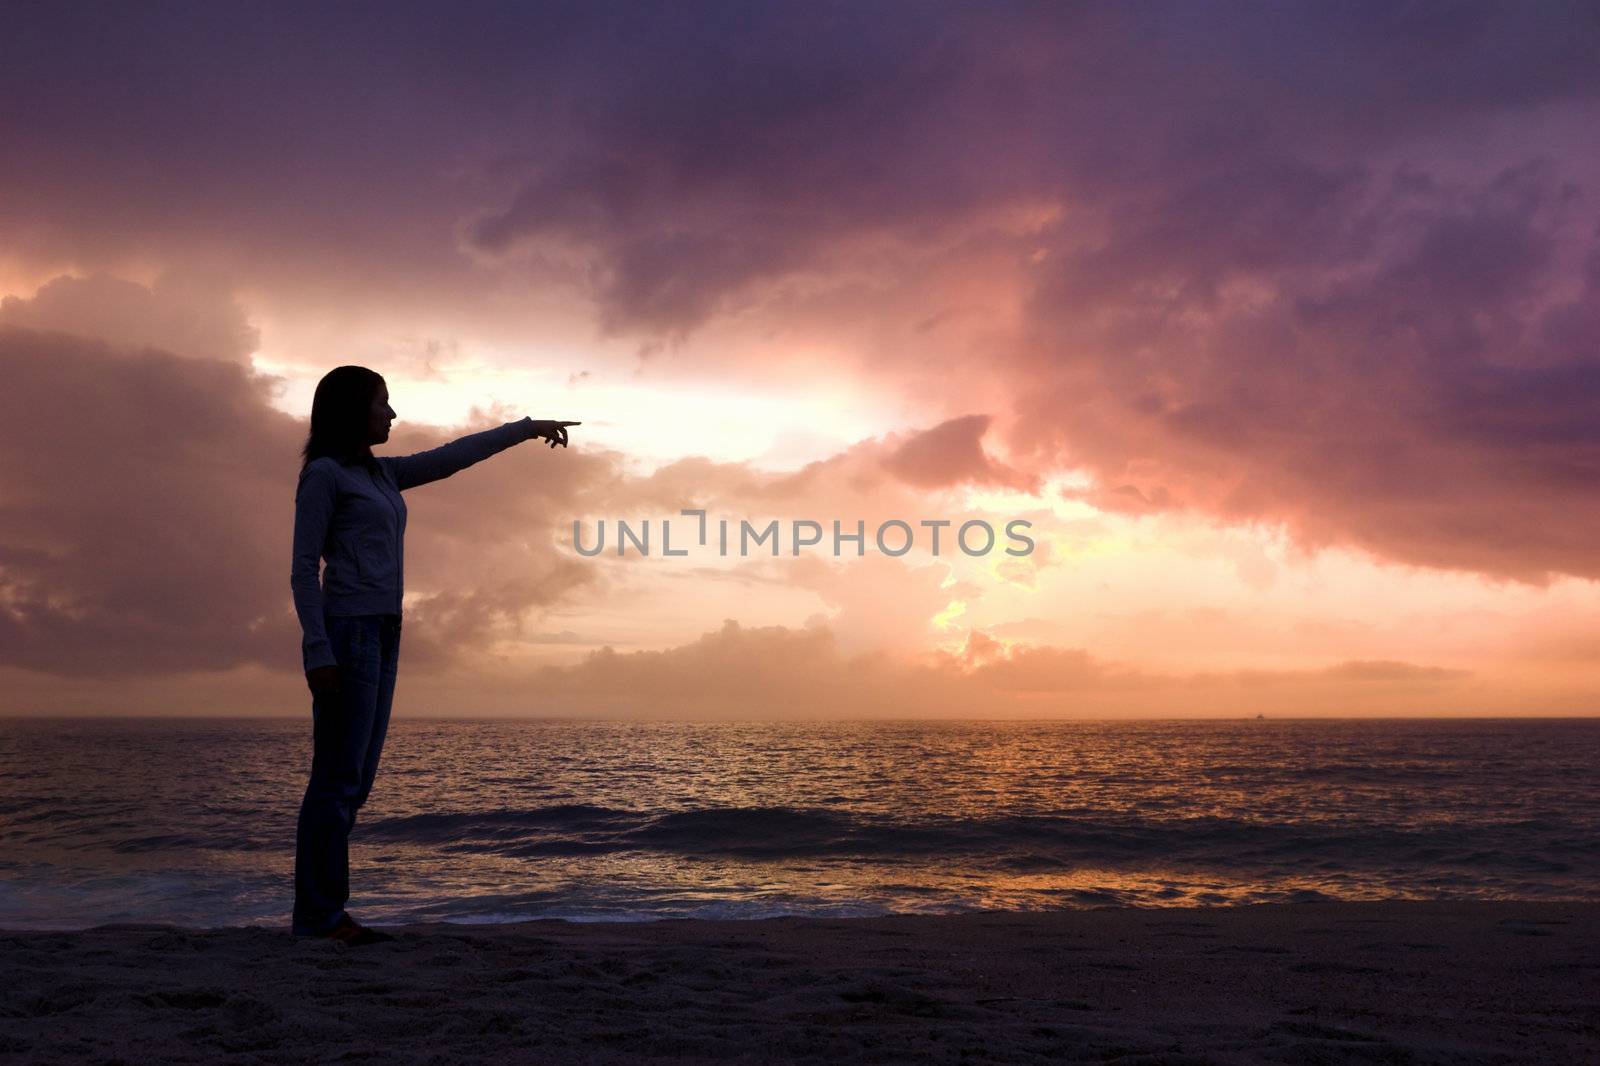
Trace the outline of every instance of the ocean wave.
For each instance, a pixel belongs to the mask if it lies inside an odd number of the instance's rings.
[[[897,819],[841,810],[777,807],[713,807],[663,811],[571,804],[523,809],[427,813],[372,821],[358,831],[366,840],[438,845],[452,850],[525,857],[640,852],[771,861],[812,858],[913,859],[960,858],[965,864],[1015,872],[1042,871],[1072,866],[1174,863],[1199,867],[1271,866],[1322,863],[1333,869],[1403,865],[1465,867],[1529,873],[1568,873],[1580,868],[1595,872],[1600,866],[1581,834],[1559,832],[1558,826],[1536,818],[1468,825],[1441,823],[1410,827],[1342,821],[1285,823],[1207,816],[1153,819],[1147,816],[1019,814],[986,817]]]

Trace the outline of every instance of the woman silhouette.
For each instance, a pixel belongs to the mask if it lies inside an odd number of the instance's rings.
[[[400,492],[443,478],[523,441],[539,438],[567,447],[567,427],[582,423],[523,419],[460,438],[433,449],[401,457],[374,457],[370,446],[386,442],[395,415],[383,377],[362,366],[339,366],[317,384],[296,495],[291,590],[303,633],[303,665],[313,697],[313,762],[297,823],[293,933],[331,938],[355,945],[393,939],[390,935],[357,923],[343,908],[348,900],[348,836],[373,784],[388,723],[397,672],[403,584],[403,539],[408,511]],[[319,559],[326,559],[326,571],[319,585]]]

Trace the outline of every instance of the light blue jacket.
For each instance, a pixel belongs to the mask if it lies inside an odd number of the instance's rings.
[[[316,458],[301,473],[296,494],[290,586],[303,634],[302,651],[305,670],[336,664],[323,616],[401,613],[403,586],[403,540],[408,512],[401,491],[442,479],[535,435],[531,417],[456,439],[434,449],[400,457],[376,457],[377,471],[359,464],[343,465],[331,457]],[[319,561],[327,559],[323,581],[319,584]]]

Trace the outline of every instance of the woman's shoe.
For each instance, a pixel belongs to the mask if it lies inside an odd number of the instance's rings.
[[[358,946],[395,940],[394,936],[376,929],[364,926],[346,914],[335,927],[322,937],[344,943],[349,946]]]

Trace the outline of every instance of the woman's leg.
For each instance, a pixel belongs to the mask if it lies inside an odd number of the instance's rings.
[[[396,682],[401,628],[399,616],[385,615],[380,617],[378,646],[380,657],[374,720],[364,765],[364,776],[362,787],[355,800],[355,807],[358,811],[365,803],[372,789],[386,735]]]
[[[293,932],[309,936],[329,931],[343,916],[348,896],[348,836],[371,781],[366,767],[378,726],[381,694],[392,691],[392,680],[384,682],[383,634],[379,616],[329,617],[325,619],[339,670],[340,692],[313,698],[313,760],[310,780],[302,802],[297,825]],[[385,696],[381,714],[386,728],[388,710]]]

